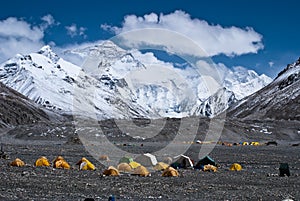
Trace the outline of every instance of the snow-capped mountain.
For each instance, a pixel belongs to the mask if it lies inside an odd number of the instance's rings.
[[[289,120],[300,120],[300,113],[299,115],[300,107],[300,58],[295,62],[288,65],[283,71],[279,73],[276,79],[267,86],[263,88],[255,93],[243,99],[235,105],[230,108],[227,113],[231,116],[241,119],[275,119],[282,120],[280,119]]]
[[[129,86],[126,88],[119,89],[119,91],[126,90],[138,104],[143,106],[148,111],[153,111],[163,117],[179,117],[193,115],[204,115],[212,117],[219,112],[223,111],[238,99],[240,99],[267,85],[272,79],[264,75],[259,75],[253,71],[240,67],[236,67],[232,70],[223,66],[221,71],[224,76],[224,85],[227,90],[219,89],[214,95],[205,88],[205,83],[202,82],[201,76],[194,72],[188,67],[184,69],[174,68],[173,64],[167,63],[160,61],[151,53],[142,54],[136,50],[125,50],[119,47],[111,41],[106,41],[99,45],[92,46],[67,51],[64,53],[76,55],[80,57],[85,58],[89,55],[97,56],[97,60],[92,67],[89,63],[82,67],[92,73],[93,77],[98,77],[98,79],[114,88],[114,82],[117,81],[123,85],[130,85],[133,81],[135,86]],[[209,113],[206,108],[206,107],[211,109]]]
[[[243,67],[234,67],[232,70],[228,69],[225,70],[225,74],[226,76],[224,79],[224,86],[231,91],[234,92],[236,99],[240,100],[241,99],[252,94],[258,90],[264,87],[269,84],[272,80],[272,79],[264,74],[260,75],[258,75],[255,71],[247,69]]]
[[[130,94],[133,101],[142,106],[147,111],[151,111],[161,117],[182,117],[191,115],[191,110],[195,105],[197,101],[196,96],[188,89],[189,87],[184,77],[180,76],[180,73],[175,71],[172,65],[158,60],[150,53],[143,54],[135,50],[126,50],[122,49],[110,41],[106,41],[100,45],[97,45],[81,49],[77,49],[70,51],[66,51],[65,54],[74,54],[83,58],[88,57],[91,53],[93,56],[93,65],[88,61],[84,61],[83,68],[91,74],[95,78],[104,83],[112,88],[116,88],[122,94]],[[96,61],[94,58],[96,54]]]
[[[85,115],[91,117],[97,115],[98,118],[120,118],[146,116],[152,114],[146,112],[137,104],[127,99],[129,96],[122,95],[116,90],[111,90],[103,83],[88,75],[79,67],[58,57],[49,46],[45,46],[39,52],[26,55],[17,55],[0,66],[0,81],[6,85],[12,88],[26,96],[35,102],[42,105],[48,109],[60,111],[64,113]]]
[[[269,81],[265,75],[259,76],[253,71],[241,68],[231,70],[227,69],[225,74],[230,76],[224,77],[225,88],[221,88],[214,94],[208,93],[201,81],[201,75],[196,75],[188,68],[182,69],[174,68],[173,64],[160,61],[151,53],[142,53],[136,50],[124,50],[110,41],[106,41],[101,44],[66,51],[65,54],[80,57],[84,64],[80,67],[63,59],[53,52],[49,46],[43,47],[39,52],[26,55],[18,55],[4,63],[0,65],[0,81],[31,99],[49,109],[69,114],[77,114],[92,117],[96,116],[101,119],[112,118],[146,117],[150,118],[167,117],[181,117],[193,115],[202,115],[211,117],[223,111],[239,99],[262,87]]]
[[[197,109],[196,112],[197,115],[201,115],[209,117],[213,117],[216,114],[218,114],[226,110],[230,105],[231,105],[238,101],[237,100],[234,93],[224,87],[224,88],[219,89],[218,91],[203,102],[200,105]]]

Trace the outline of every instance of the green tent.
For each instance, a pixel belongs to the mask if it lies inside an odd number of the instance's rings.
[[[122,163],[127,163],[130,164],[128,163],[133,162],[133,158],[129,157],[124,157],[119,160],[119,164]]]
[[[216,166],[216,162],[210,157],[209,156],[205,156],[205,157],[198,161],[198,163],[193,167],[196,169],[201,169],[205,166],[203,165],[207,165],[209,164],[215,166]]]

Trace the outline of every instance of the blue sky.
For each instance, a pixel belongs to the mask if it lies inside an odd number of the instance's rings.
[[[37,48],[41,45],[49,43],[59,47],[63,47],[72,44],[77,44],[112,38],[115,33],[103,29],[100,25],[105,25],[111,29],[114,28],[125,29],[124,17],[130,15],[139,16],[143,17],[146,14],[155,13],[159,16],[161,12],[165,17],[179,9],[189,16],[190,22],[195,22],[195,18],[206,22],[211,26],[219,25],[224,29],[234,26],[241,30],[246,30],[246,27],[251,27],[253,37],[262,36],[260,42],[264,47],[256,50],[252,50],[253,47],[245,47],[245,51],[239,54],[234,54],[230,56],[225,56],[226,52],[218,54],[212,54],[213,61],[224,63],[227,67],[238,66],[242,66],[253,69],[259,73],[264,73],[274,78],[280,70],[284,68],[287,64],[293,62],[300,57],[300,42],[299,35],[300,31],[299,22],[299,9],[300,3],[295,0],[278,1],[264,0],[246,0],[242,1],[236,0],[220,1],[184,1],[180,0],[168,1],[162,1],[154,0],[146,2],[137,0],[129,1],[109,1],[105,2],[88,0],[77,2],[71,2],[54,0],[50,1],[12,1],[5,2],[0,9],[0,59],[7,59],[8,56],[15,53],[12,49],[27,51]],[[8,32],[15,36],[13,41],[10,35],[4,34],[3,32],[9,23],[6,20],[12,16],[15,20],[9,22],[17,24],[14,28],[21,26],[20,30],[28,25],[31,31],[24,32],[24,35],[19,35],[12,31]],[[28,49],[30,40],[21,37],[32,36],[34,45]],[[180,16],[175,14],[173,17]]]

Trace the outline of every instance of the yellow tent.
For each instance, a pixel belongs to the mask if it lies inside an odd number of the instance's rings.
[[[165,177],[178,177],[179,175],[178,171],[176,170],[172,167],[169,167],[163,171],[162,176]]]
[[[120,163],[117,167],[117,169],[121,172],[131,172],[132,169],[130,165],[126,163]]]
[[[243,142],[244,147],[245,145],[249,145],[249,143],[247,142]]]
[[[209,165],[204,165],[203,171],[209,171],[210,172],[211,171],[216,172],[217,171],[217,167],[213,165],[207,164]]]
[[[238,171],[242,170],[242,166],[241,165],[237,163],[233,163],[230,167],[229,169],[232,171]]]
[[[140,166],[135,169],[134,170],[133,174],[135,175],[144,176],[145,176],[145,177],[150,175],[150,173],[147,168],[143,166]]]
[[[258,142],[251,142],[251,145],[255,146],[259,146],[261,144]]]
[[[75,165],[79,165],[79,169],[82,170],[94,170],[96,169],[94,165],[88,160],[84,157]]]
[[[157,170],[158,171],[167,169],[169,166],[169,165],[163,162],[159,162],[154,166],[154,170]]]
[[[141,164],[137,162],[133,161],[129,163],[130,167],[133,169],[137,168],[137,167],[141,166]]]
[[[62,156],[58,156],[54,161],[53,163],[53,167],[56,168],[70,169],[70,166],[65,160]]]
[[[25,164],[21,159],[17,158],[15,160],[10,163],[10,166],[22,167],[26,165]]]
[[[41,157],[40,158],[36,160],[35,165],[35,166],[40,167],[41,166],[45,166],[49,167],[50,165],[50,164],[47,158],[43,156]]]

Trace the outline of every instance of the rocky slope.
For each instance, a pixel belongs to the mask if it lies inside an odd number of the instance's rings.
[[[17,125],[27,124],[31,124],[36,123],[40,121],[47,122],[49,118],[48,114],[44,111],[38,108],[38,105],[34,103],[27,98],[21,94],[7,87],[0,82],[0,128],[11,127]]]
[[[243,99],[235,105],[229,109],[227,113],[230,117],[249,120],[260,120],[264,119],[277,120],[300,120],[300,58],[295,62],[288,65],[283,71],[279,73],[276,79],[267,86],[263,88],[257,92]]]

